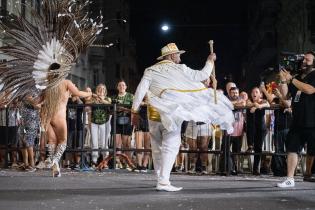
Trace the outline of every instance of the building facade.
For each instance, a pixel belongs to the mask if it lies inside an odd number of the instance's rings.
[[[104,19],[104,30],[97,38],[94,44],[84,53],[82,53],[68,77],[81,89],[88,87],[95,88],[96,84],[103,83],[114,93],[116,83],[120,77],[124,79],[131,90],[134,90],[136,86],[137,76],[136,57],[135,44],[130,37],[129,32],[129,6],[127,0],[96,0],[88,7],[90,15],[99,15],[100,11],[102,12]],[[26,4],[36,9],[40,11],[40,0],[0,0],[1,14],[3,17],[7,14],[22,15],[27,18],[30,18],[30,12],[29,8],[22,5]],[[0,45],[10,43],[14,44],[12,40],[3,33],[0,32]],[[1,57],[0,59],[9,59],[5,57]]]
[[[133,92],[137,85],[136,83],[139,79],[139,75],[136,64],[136,46],[134,41],[130,38],[129,27],[130,27],[129,22],[130,10],[128,0],[97,0],[91,6],[91,11],[96,14],[101,10],[104,18],[104,30],[98,37],[93,46],[90,47],[87,53],[87,67],[90,73],[88,77],[90,82],[90,86],[94,87],[99,83],[104,83],[112,95],[116,89],[116,84],[119,79],[124,79],[130,91]]]

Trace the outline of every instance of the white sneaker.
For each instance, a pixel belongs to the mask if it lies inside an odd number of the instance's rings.
[[[42,169],[46,168],[46,165],[44,161],[40,161],[36,166],[37,169]]]
[[[193,166],[189,168],[187,172],[189,174],[195,174],[196,172],[196,170],[194,166]]]
[[[176,187],[169,184],[170,185],[165,185],[157,184],[156,189],[157,191],[161,191],[174,192],[179,191],[183,189],[182,187]]]
[[[283,182],[279,183],[277,183],[277,187],[282,188],[294,187],[295,185],[294,178],[289,178],[287,177]]]

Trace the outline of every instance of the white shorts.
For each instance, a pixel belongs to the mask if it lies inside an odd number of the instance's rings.
[[[186,137],[189,138],[193,139],[197,139],[198,136],[212,136],[212,132],[213,128],[211,124],[205,124],[197,125],[196,122],[190,121],[189,122],[186,129],[185,134]]]

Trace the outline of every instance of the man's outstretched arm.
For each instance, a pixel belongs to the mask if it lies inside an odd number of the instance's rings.
[[[183,68],[183,73],[193,81],[197,81],[199,82],[208,79],[211,74],[213,70],[215,59],[216,61],[216,57],[215,53],[213,53],[208,56],[205,66],[200,70],[194,70],[190,68],[185,65],[183,65],[187,68]]]

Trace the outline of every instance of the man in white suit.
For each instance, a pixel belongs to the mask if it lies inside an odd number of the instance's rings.
[[[161,49],[161,56],[157,58],[161,61],[146,69],[141,81],[138,86],[135,95],[132,108],[132,123],[137,125],[139,118],[138,111],[141,101],[147,92],[149,96],[149,104],[148,112],[152,151],[154,166],[157,177],[157,183],[156,190],[173,192],[181,190],[183,188],[172,186],[169,180],[171,170],[179,150],[181,139],[180,131],[182,122],[188,120],[207,122],[220,125],[224,129],[231,133],[232,129],[233,116],[232,111],[233,107],[229,100],[222,94],[218,95],[218,104],[214,104],[213,89],[205,88],[201,81],[208,79],[212,71],[216,57],[215,53],[210,54],[203,69],[199,71],[193,70],[183,64],[179,64],[181,60],[180,55],[185,52],[177,48],[176,44],[170,43]]]

